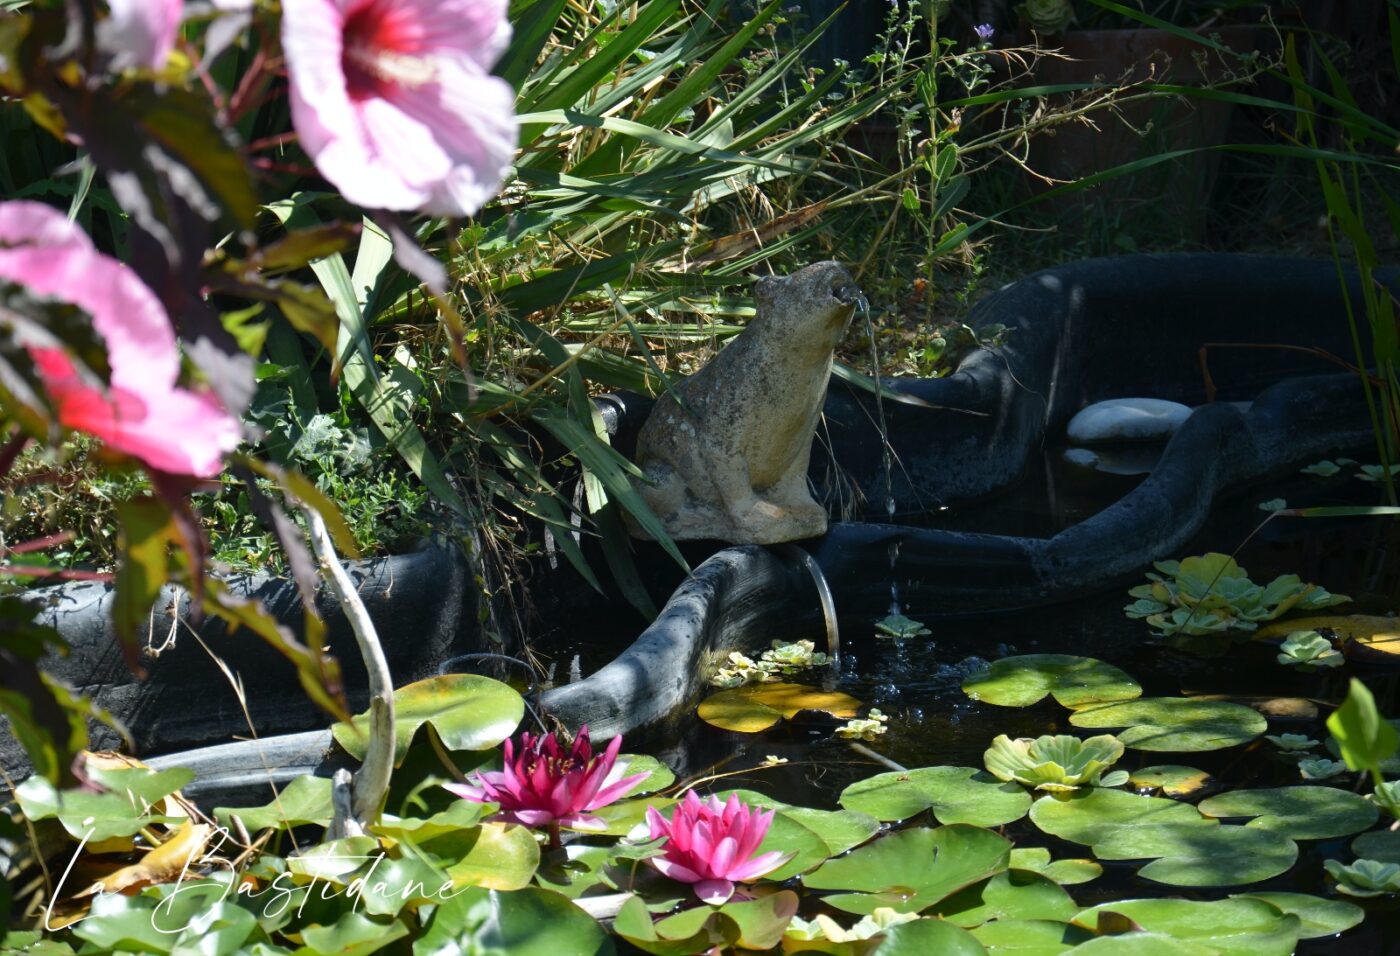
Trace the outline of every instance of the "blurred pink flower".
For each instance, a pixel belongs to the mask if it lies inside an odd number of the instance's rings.
[[[554,732],[539,736],[523,733],[518,755],[511,740],[504,742],[503,771],[477,772],[474,783],[445,785],[446,789],[469,801],[500,803],[498,818],[532,827],[560,825],[578,829],[603,829],[603,821],[586,813],[615,802],[650,774],[645,772],[622,778],[625,768],[614,765],[623,739],[615,736],[601,756],[593,754],[586,725],[580,729],[568,754],[563,753]]]
[[[517,138],[513,87],[488,72],[508,44],[507,0],[283,0],[282,42],[288,65],[292,117],[302,145],[321,173],[351,201],[364,207],[458,216],[474,214],[499,190],[513,159]]]
[[[174,46],[182,13],[183,0],[108,0],[109,16],[98,24],[98,38],[103,48],[113,53],[112,67],[118,70],[132,68],[158,69],[164,66]]]
[[[779,867],[791,859],[793,855],[774,851],[754,856],[772,822],[774,811],[765,812],[747,807],[733,793],[724,805],[713,795],[703,801],[690,790],[669,821],[651,806],[646,813],[651,839],[668,838],[661,857],[651,857],[646,861],[670,879],[693,884],[694,893],[705,903],[722,904],[733,895],[736,882],[749,882]]]
[[[30,352],[63,426],[93,434],[118,451],[134,456],[157,470],[205,478],[219,473],[223,454],[238,446],[241,428],[211,395],[177,387],[180,359],[173,330],[160,301],[126,265],[97,251],[85,233],[55,209],[33,201],[0,202],[0,282],[15,283],[35,295],[75,305],[91,316],[93,327],[106,346],[111,388],[107,391],[80,375],[66,352],[56,347],[31,347]]]

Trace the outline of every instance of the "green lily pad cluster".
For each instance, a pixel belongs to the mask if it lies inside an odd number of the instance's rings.
[[[830,661],[827,654],[815,651],[813,640],[803,640],[790,643],[774,640],[770,649],[763,652],[757,662],[738,651],[729,653],[726,663],[709,680],[710,685],[722,688],[734,688],[749,683],[778,681],[782,676],[825,665]]]
[[[1144,619],[1162,636],[1196,636],[1235,631],[1249,632],[1289,611],[1311,611],[1350,601],[1347,596],[1331,594],[1319,585],[1303,583],[1297,575],[1281,575],[1267,585],[1256,585],[1232,557],[1217,552],[1176,561],[1155,562],[1156,573],[1149,572],[1150,583],[1130,588],[1129,595],[1138,599],[1124,608],[1129,618]]]
[[[984,760],[987,770],[998,779],[1016,782],[1034,789],[1052,792],[1069,792],[1084,786],[1118,786],[1129,780],[1127,771],[1118,771],[1103,777],[1104,772],[1124,754],[1124,744],[1111,735],[1100,735],[1085,740],[1069,735],[1047,735],[1036,738],[1011,739],[1006,735],[998,735],[985,755]]]

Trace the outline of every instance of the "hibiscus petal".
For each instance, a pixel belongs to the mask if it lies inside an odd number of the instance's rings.
[[[119,70],[133,68],[158,69],[164,65],[174,45],[182,12],[183,0],[108,0],[109,17],[98,23],[96,36],[100,46],[113,55],[112,68]]]

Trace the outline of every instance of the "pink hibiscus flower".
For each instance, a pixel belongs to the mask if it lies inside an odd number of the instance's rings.
[[[763,812],[745,805],[733,793],[723,805],[715,795],[702,801],[692,789],[677,807],[669,821],[654,808],[648,807],[646,814],[651,839],[667,838],[662,856],[649,858],[646,862],[671,879],[692,884],[695,894],[705,903],[722,904],[734,894],[736,882],[750,882],[785,864],[794,855],[773,851],[754,856],[772,822],[774,811]]]
[[[51,346],[29,350],[63,426],[88,433],[160,471],[206,478],[219,473],[223,455],[237,446],[241,432],[239,423],[209,394],[176,387],[181,362],[172,327],[159,300],[126,265],[97,251],[86,234],[53,208],[38,202],[0,202],[0,281],[16,283],[38,296],[73,304],[91,315],[94,329],[106,345],[111,387],[106,391],[80,375],[66,352]]]
[[[98,37],[102,47],[113,54],[112,66],[116,69],[139,68],[158,69],[164,66],[174,46],[182,14],[183,0],[108,0],[109,16],[98,24]]]
[[[472,215],[499,190],[512,162],[517,139],[513,88],[488,72],[510,41],[506,0],[283,0],[282,41],[288,64],[292,118],[302,144],[320,172],[352,202],[368,208],[421,211],[450,216]]]
[[[614,736],[603,754],[594,756],[586,725],[580,729],[566,755],[553,732],[539,736],[523,733],[518,753],[511,739],[504,742],[503,771],[477,772],[474,783],[445,785],[446,789],[467,800],[500,804],[499,819],[532,827],[560,825],[577,829],[603,829],[604,821],[587,813],[613,803],[650,775],[645,772],[623,777],[624,768],[615,765],[623,738]]]

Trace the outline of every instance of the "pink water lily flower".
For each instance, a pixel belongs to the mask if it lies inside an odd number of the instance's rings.
[[[505,740],[503,770],[480,772],[468,784],[448,784],[444,787],[460,797],[477,802],[497,802],[500,806],[499,819],[532,827],[561,826],[577,829],[605,829],[604,821],[587,813],[615,802],[651,774],[645,772],[623,777],[626,767],[615,764],[623,739],[615,736],[602,754],[594,756],[586,725],[575,736],[570,753],[565,754],[553,732],[539,736],[523,733],[518,751],[511,740]]]
[[[746,806],[733,793],[723,805],[715,795],[702,801],[692,790],[675,809],[669,821],[654,808],[648,807],[646,815],[651,839],[667,838],[662,856],[649,858],[646,862],[671,879],[692,884],[695,894],[705,903],[722,904],[735,893],[735,883],[750,882],[778,868],[792,858],[793,854],[772,851],[755,856],[772,822],[774,811],[764,811]]]
[[[221,471],[223,455],[237,446],[241,436],[239,421],[225,411],[212,395],[177,387],[180,358],[171,324],[159,300],[126,265],[97,251],[86,234],[55,209],[35,201],[0,202],[0,282],[16,283],[33,295],[72,304],[90,314],[94,328],[105,345],[110,373],[110,389],[80,375],[66,351],[56,347],[30,347],[29,352],[63,426],[88,433],[160,471],[208,478]]]
[[[118,70],[132,68],[160,69],[164,65],[174,47],[183,10],[183,0],[108,0],[109,16],[98,24],[98,38],[102,47],[113,54],[112,67]]]
[[[488,72],[510,42],[506,0],[283,0],[282,44],[287,58],[292,118],[303,147],[321,173],[351,201],[367,208],[420,211],[449,216],[472,215],[496,193],[509,171],[517,141],[513,87]]]

